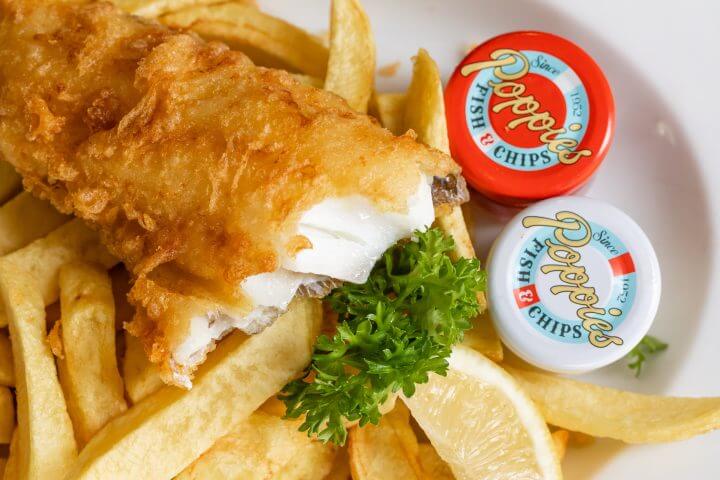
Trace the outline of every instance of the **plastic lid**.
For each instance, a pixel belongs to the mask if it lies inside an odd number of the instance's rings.
[[[475,189],[486,196],[499,202],[512,205],[526,205],[538,200],[572,193],[588,181],[605,157],[613,136],[615,111],[613,99],[607,80],[598,66],[587,53],[571,42],[555,35],[538,32],[516,32],[498,36],[478,46],[458,65],[447,86],[445,95],[447,118],[452,155],[463,167],[463,175]]]
[[[541,368],[560,373],[580,373],[607,365],[625,356],[646,334],[654,319],[660,298],[661,278],[658,262],[651,243],[638,225],[623,212],[604,202],[582,197],[559,197],[534,204],[514,217],[494,243],[488,262],[488,290],[490,311],[497,330],[504,343],[521,358]]]

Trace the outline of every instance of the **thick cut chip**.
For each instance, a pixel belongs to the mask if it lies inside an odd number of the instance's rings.
[[[521,478],[526,479],[561,479],[559,460],[548,427],[537,408],[514,379],[499,366],[474,350],[456,345],[449,360],[449,369],[446,378],[432,373],[428,383],[419,385],[414,395],[405,400],[413,416],[437,451],[441,458],[448,463],[456,478],[460,480]]]
[[[336,452],[336,454],[332,464],[330,472],[325,476],[323,480],[351,480],[351,473],[348,454],[347,447],[341,447]]]
[[[419,461],[426,478],[434,480],[454,480],[455,478],[449,466],[438,454],[434,447],[429,443],[419,443]]]
[[[12,387],[15,383],[14,374],[14,369],[11,344],[6,331],[0,329],[0,385]]]
[[[190,29],[208,40],[216,40],[224,42],[232,48],[244,52],[258,65],[285,69],[321,78],[325,77],[328,61],[328,50],[317,37],[285,21],[262,12],[252,5],[234,2],[211,5],[194,5],[184,9],[165,14],[158,19],[170,27]]]
[[[553,440],[558,456],[561,461],[565,456],[570,435],[569,431],[562,429],[552,432],[552,436]]]
[[[406,95],[406,99],[404,115],[404,127],[414,129],[418,136],[418,140],[443,152],[449,153],[449,145],[444,104],[443,89],[439,71],[436,64],[425,49],[420,49],[414,58],[412,79]]]
[[[61,266],[71,261],[82,260],[95,263],[108,268],[117,263],[116,259],[101,245],[98,234],[86,227],[81,220],[75,219],[61,226],[45,237],[35,241],[25,247],[2,258],[1,263],[12,267],[19,271],[30,275],[31,284],[41,294],[45,307],[57,301],[59,296],[58,277]],[[0,327],[7,325],[7,319],[4,308],[0,308]]]
[[[720,397],[696,398],[655,396],[638,394],[590,384],[545,373],[506,367],[532,398],[548,422],[562,428],[598,437],[607,437],[630,443],[646,443],[682,440],[720,428]]]
[[[13,396],[9,388],[5,387],[0,387],[0,444],[10,444],[15,426],[15,412]]]
[[[406,95],[403,129],[412,129],[417,135],[418,140],[445,153],[449,153],[449,145],[441,78],[436,63],[424,49],[420,49],[414,60],[413,76]],[[454,255],[458,257],[475,258],[475,252],[460,206],[438,208],[436,223],[446,233],[453,237],[456,245]],[[465,345],[474,348],[495,361],[501,361],[503,357],[502,345],[489,317],[481,313],[473,321],[473,328],[466,333]],[[486,309],[486,298],[482,292],[477,295],[482,312]]]
[[[105,426],[85,447],[68,478],[105,480],[170,478],[178,474],[218,440],[229,433],[254,412],[267,398],[276,393],[308,364],[321,321],[321,309],[317,300],[297,299],[290,305],[289,311],[263,332],[249,337],[237,332],[224,339],[197,372],[193,388],[187,391],[169,385],[154,393]]]
[[[125,354],[123,360],[123,375],[125,387],[128,396],[133,404],[137,403],[146,397],[160,389],[164,384],[161,378],[159,370],[156,364],[151,363],[144,351],[141,341],[136,337],[125,331]]]
[[[17,173],[12,165],[0,159],[0,203],[3,203],[7,201],[22,190],[22,180],[19,174]]]
[[[305,85],[311,86],[317,88],[322,88],[324,83],[323,79],[314,76],[302,74],[292,74],[293,77],[301,83]]]
[[[404,114],[406,97],[404,93],[374,93],[371,99],[369,107],[369,113],[377,118],[383,126],[396,135],[401,135],[405,133],[404,124]]]
[[[12,439],[9,448],[9,453],[7,461],[4,468],[3,476],[3,480],[18,480],[18,443],[18,428],[16,427],[12,435]]]
[[[47,234],[69,220],[69,217],[58,212],[49,202],[37,198],[26,191],[18,195],[0,207],[0,255],[8,254]]]
[[[57,375],[54,358],[46,341],[46,326],[44,302],[30,275],[12,265],[0,260],[0,289],[8,316],[15,367],[15,377],[17,400],[18,432],[18,448],[17,469],[19,478],[63,478],[77,456],[76,444],[64,397]]]
[[[324,88],[344,98],[352,109],[365,113],[374,87],[375,55],[375,46],[369,20],[358,0],[333,0],[331,11],[330,38],[330,50]]]
[[[181,473],[175,480],[202,480],[214,478],[228,480],[261,480],[275,478],[289,480],[323,479],[330,471],[335,454],[335,448],[330,444],[325,444],[311,439],[304,433],[297,430],[300,422],[287,420],[259,411],[251,415],[229,434],[217,440],[214,445]]]
[[[190,6],[194,6],[218,3],[218,0],[113,0],[113,3],[125,11],[136,15],[148,17],[156,17],[164,13],[175,11]],[[251,5],[255,5],[255,1],[251,0],[233,0],[234,3],[238,3]]]
[[[378,425],[367,424],[363,427],[355,426],[349,431],[349,444],[348,449],[353,480],[370,480],[382,478],[386,480],[408,480],[415,479],[422,480],[424,476],[418,460],[418,443],[409,421],[409,413],[406,406],[401,402],[397,402],[394,409],[382,417]]]
[[[122,380],[118,371],[115,347],[115,314],[113,294],[109,276],[103,268],[90,264],[75,262],[63,266],[59,275],[61,312],[60,327],[63,355],[58,361],[58,369],[77,441],[81,447],[110,420],[127,410]]]

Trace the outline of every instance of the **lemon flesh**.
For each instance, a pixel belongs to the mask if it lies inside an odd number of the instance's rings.
[[[450,367],[447,376],[432,375],[429,382],[418,386],[415,395],[405,400],[413,415],[428,437],[440,456],[447,462],[458,480],[493,479],[558,479],[562,477],[558,458],[553,446],[552,439],[544,419],[530,399],[509,374],[479,353],[465,347],[457,346],[449,360]]]

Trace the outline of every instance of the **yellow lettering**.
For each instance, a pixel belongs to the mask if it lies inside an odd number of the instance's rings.
[[[468,76],[475,72],[483,70],[487,68],[494,68],[493,72],[496,77],[502,80],[514,80],[522,77],[526,75],[529,69],[529,63],[525,55],[515,50],[509,49],[497,49],[490,54],[491,60],[487,61],[475,62],[467,64],[462,67],[460,72],[462,76]],[[508,74],[503,71],[502,67],[512,65],[519,62],[522,65],[519,71],[513,74]]]
[[[565,245],[559,245],[548,240],[545,243],[548,248],[548,255],[557,262],[568,264],[573,264],[578,262],[581,258],[581,254],[575,250]]]
[[[540,137],[541,142],[548,145],[548,149],[558,155],[559,162],[566,165],[573,164],[582,158],[593,154],[588,149],[573,153],[572,149],[579,143],[571,139],[555,138],[561,134],[566,133],[566,129],[553,129],[557,121],[547,112],[536,113],[541,105],[532,95],[523,96],[526,90],[525,85],[512,82],[525,76],[529,70],[529,61],[525,55],[516,50],[504,48],[493,51],[490,55],[490,60],[469,63],[463,66],[460,71],[461,75],[465,77],[482,70],[492,68],[494,74],[501,82],[488,81],[488,85],[493,88],[493,94],[501,98],[508,98],[515,99],[497,104],[492,109],[496,113],[510,107],[513,113],[519,117],[508,123],[508,129],[515,129],[518,125],[526,124],[531,131],[545,131]],[[520,65],[519,70],[514,73],[508,73],[502,68],[516,64]]]
[[[555,219],[537,216],[527,216],[522,219],[523,226],[527,228],[538,226],[554,228],[553,234],[558,243],[553,242],[548,239],[544,242],[548,249],[548,255],[555,263],[541,266],[540,271],[545,274],[558,272],[561,284],[552,286],[549,291],[554,295],[567,293],[570,301],[576,305],[580,306],[576,313],[578,318],[582,321],[582,327],[588,334],[589,341],[594,347],[603,348],[612,344],[620,345],[624,342],[620,337],[609,335],[614,326],[601,317],[607,313],[605,309],[596,307],[599,299],[595,289],[586,285],[590,279],[584,266],[574,265],[582,259],[582,255],[576,249],[585,245],[589,242],[592,236],[592,232],[588,222],[581,216],[571,211],[562,211],[555,214]],[[567,238],[567,232],[584,232],[583,237],[578,239]]]
[[[614,336],[610,336],[606,335],[602,332],[594,330],[588,334],[589,340],[592,345],[598,348],[602,348],[606,347],[611,344],[620,345],[624,343],[621,337]],[[612,330],[612,327],[609,329]]]
[[[586,150],[576,151],[565,150],[558,153],[559,161],[562,163],[567,165],[576,163],[580,158],[589,156],[593,153],[589,150],[585,149]]]
[[[569,151],[569,149],[577,145],[577,141],[572,139],[562,138],[558,138],[551,140],[548,144],[548,149],[554,153],[559,153],[562,151]],[[565,147],[567,148],[560,148]]]

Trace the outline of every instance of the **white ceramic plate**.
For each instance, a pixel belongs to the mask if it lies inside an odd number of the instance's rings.
[[[656,247],[663,274],[663,296],[659,313],[651,332],[670,343],[670,349],[652,362],[639,380],[634,378],[623,362],[585,376],[585,380],[638,392],[695,396],[720,394],[719,352],[720,326],[720,266],[717,257],[720,197],[713,187],[720,173],[720,160],[714,150],[720,137],[720,95],[716,94],[720,68],[718,60],[720,3],[700,0],[616,2],[545,0],[488,1],[484,0],[363,0],[375,32],[380,66],[402,60],[402,68],[393,78],[380,78],[379,89],[388,91],[405,89],[410,75],[410,58],[420,46],[432,53],[446,79],[467,48],[499,33],[523,29],[535,29],[559,34],[581,45],[602,66],[613,88],[617,109],[617,136],[605,162],[585,195],[610,201],[626,211],[644,228]],[[684,442],[647,446],[627,446],[605,439],[588,448],[571,450],[564,464],[567,479],[684,478],[718,478],[720,474],[720,431]],[[263,8],[317,33],[327,32],[328,1],[261,0]],[[473,233],[479,255],[483,258],[504,220],[474,200],[469,207],[474,226]]]

